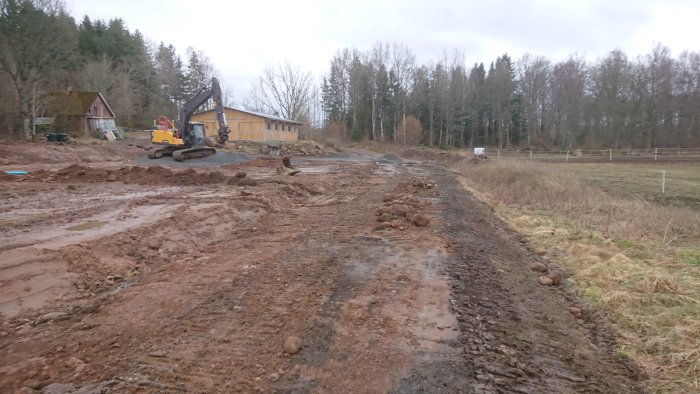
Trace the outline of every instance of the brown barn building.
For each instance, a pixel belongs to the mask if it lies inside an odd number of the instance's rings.
[[[302,123],[277,117],[271,115],[229,107],[224,107],[227,124],[230,129],[229,139],[233,141],[283,142],[298,140],[299,134],[299,129]],[[205,127],[205,134],[208,136],[215,136],[218,129],[218,124],[215,110],[208,110],[193,115],[190,121],[203,123]]]
[[[115,115],[102,95],[98,92],[79,92],[67,91],[51,95],[48,107],[48,115],[54,118],[54,127],[58,132],[73,133],[79,132],[86,136],[90,135],[104,137],[104,132],[108,130],[116,132],[116,128]]]

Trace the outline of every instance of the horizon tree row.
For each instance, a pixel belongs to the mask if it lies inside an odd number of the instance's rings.
[[[339,50],[330,62],[329,70],[321,80],[321,100],[324,128],[329,134],[356,140],[459,147],[482,145],[504,147],[617,148],[689,147],[700,145],[700,53],[686,51],[674,59],[666,47],[657,44],[649,54],[631,60],[618,48],[594,62],[587,62],[575,54],[556,64],[544,57],[527,54],[516,61],[506,54],[499,57],[486,68],[482,62],[467,68],[459,51],[423,65],[417,64],[414,53],[402,44],[387,44],[379,42],[366,53],[350,47]]]

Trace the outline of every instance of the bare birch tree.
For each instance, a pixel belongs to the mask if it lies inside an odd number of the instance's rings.
[[[254,110],[297,121],[307,122],[309,118],[313,95],[314,80],[310,72],[306,71],[286,61],[279,64],[276,68],[268,65],[262,75],[258,77],[248,98],[248,106]]]

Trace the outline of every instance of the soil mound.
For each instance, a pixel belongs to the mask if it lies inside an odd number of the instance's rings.
[[[307,141],[301,141],[301,140],[293,143],[285,144],[280,147],[280,153],[283,155],[307,156],[314,155],[320,155],[332,153],[327,150],[321,145],[311,140]]]
[[[89,183],[104,182],[118,182],[145,185],[163,185],[194,186],[218,183],[254,185],[255,182],[244,175],[227,176],[218,171],[200,172],[190,168],[183,171],[176,171],[159,166],[148,167],[136,166],[130,166],[117,169],[109,169],[91,168],[75,164],[55,171],[39,170],[28,174],[25,179],[50,182],[85,182]],[[2,176],[0,181],[22,179]]]
[[[6,142],[0,145],[0,165],[14,165],[48,163],[63,163],[72,162],[93,163],[123,161],[145,155],[141,146],[142,141],[133,139],[128,141],[119,141],[111,143],[104,143],[96,141],[92,143],[80,143],[18,142]]]
[[[408,182],[402,182],[397,185],[392,192],[385,194],[382,198],[384,205],[376,211],[377,221],[383,224],[381,227],[401,228],[407,223],[412,223],[416,226],[420,227],[424,227],[428,225],[430,220],[421,214],[422,209],[431,204],[426,200],[418,196],[421,195],[438,195],[437,186],[427,178],[423,177],[414,177]]]

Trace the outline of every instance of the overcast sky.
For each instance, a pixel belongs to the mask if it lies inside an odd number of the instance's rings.
[[[286,59],[319,77],[326,72],[330,60],[337,50],[347,47],[369,50],[375,42],[401,42],[414,51],[420,64],[435,59],[456,49],[465,55],[465,64],[470,66],[477,62],[489,63],[506,52],[516,61],[525,53],[545,56],[553,61],[563,60],[574,52],[592,61],[619,47],[631,58],[648,53],[658,42],[670,48],[674,57],[685,50],[700,51],[700,0],[479,0],[355,0],[351,1],[291,0],[188,1],[184,0],[65,0],[69,12],[80,22],[84,15],[103,20],[122,18],[130,32],[138,30],[149,40],[174,45],[185,62],[185,52],[188,47],[203,51],[211,60],[227,88],[232,90],[239,101],[247,94],[253,81],[268,64],[275,65]]]

